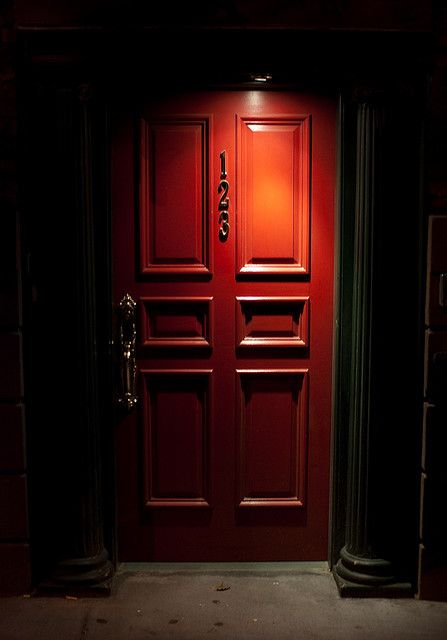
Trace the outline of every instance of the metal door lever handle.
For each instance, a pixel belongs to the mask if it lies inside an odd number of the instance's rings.
[[[136,326],[135,317],[136,303],[129,294],[126,294],[119,303],[119,338],[120,358],[121,388],[117,403],[127,411],[131,411],[136,405],[138,400],[136,392]]]

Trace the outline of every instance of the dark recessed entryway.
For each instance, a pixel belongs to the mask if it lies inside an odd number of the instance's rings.
[[[220,30],[98,30],[82,31],[22,31],[24,132],[26,148],[25,251],[33,257],[31,283],[38,293],[27,305],[29,324],[26,353],[32,462],[31,529],[37,582],[48,587],[107,589],[117,561],[115,502],[115,458],[135,493],[119,494],[120,532],[132,559],[148,560],[156,546],[163,561],[175,553],[170,510],[184,517],[187,502],[197,522],[180,530],[186,560],[194,538],[200,541],[202,559],[218,559],[199,530],[210,516],[208,496],[228,493],[227,513],[237,506],[248,535],[240,541],[227,532],[228,559],[264,559],[271,538],[277,559],[330,559],[342,595],[412,594],[415,588],[418,547],[418,468],[421,415],[421,269],[420,172],[423,91],[422,35],[255,30],[225,31],[225,57],[217,54],[224,35]],[[138,345],[139,391],[146,426],[115,406],[120,382],[117,304],[127,291],[137,297],[144,343]],[[270,220],[244,204],[256,201],[265,185],[253,184],[234,159],[250,157],[251,176],[263,178],[267,161],[293,203],[291,216]],[[159,110],[160,86],[165,91],[213,90],[214,100],[175,98]],[[139,517],[152,544],[125,538]],[[233,430],[220,442],[210,417],[231,424]],[[274,422],[268,412],[278,414],[283,446],[266,434]],[[257,90],[251,75],[262,72],[273,76],[268,90]],[[178,230],[187,203],[192,203],[194,229]],[[160,467],[139,449],[142,442],[158,448]],[[182,58],[165,62],[165,47],[174,40]],[[266,101],[266,111],[246,103],[246,90]],[[170,448],[172,441],[184,437],[182,446],[195,466]],[[218,180],[229,182],[229,208],[220,197]],[[239,434],[239,465],[227,456]],[[232,373],[219,378],[218,366],[229,361]],[[193,436],[185,436],[179,425],[184,414]],[[192,174],[182,154],[194,149]],[[142,216],[141,238],[132,232],[137,216]],[[186,360],[179,352],[179,340],[189,341]],[[178,471],[191,479],[183,494]],[[331,480],[328,466],[330,426],[332,430]],[[309,539],[299,539],[304,524],[309,527]],[[213,397],[212,386],[224,388],[222,395]],[[293,546],[293,525],[297,525],[297,550]],[[175,228],[175,243],[169,241],[170,224]],[[179,198],[179,208],[172,207],[172,192]],[[265,529],[264,543],[258,535],[259,524]],[[155,206],[149,190],[158,189]],[[130,125],[140,123],[134,139]],[[232,326],[210,324],[212,318]]]

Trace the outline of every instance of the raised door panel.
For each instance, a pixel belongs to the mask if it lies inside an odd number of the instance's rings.
[[[185,297],[175,296],[171,297],[141,297],[141,343],[142,347],[159,348],[210,348],[212,344],[212,297],[199,297],[195,296]]]
[[[142,274],[208,274],[210,257],[208,223],[209,197],[209,147],[210,125],[209,118],[187,116],[156,121],[141,120],[139,180],[140,184],[139,210],[140,220],[140,265]]]
[[[143,381],[143,472],[144,482],[143,493],[146,507],[208,507],[210,412],[210,384],[211,370],[143,370],[141,373]]]
[[[266,118],[239,117],[237,123],[237,222],[238,244],[238,275],[297,275],[309,273],[310,171],[310,116],[285,117],[277,116]]]
[[[292,296],[283,297],[273,296],[269,297],[255,296],[238,296],[236,302],[237,347],[242,348],[297,348],[305,349],[309,347],[309,296],[298,297]]]
[[[238,436],[238,502],[240,507],[301,507],[305,506],[307,422],[308,412],[307,401],[307,370],[238,370],[239,385]]]

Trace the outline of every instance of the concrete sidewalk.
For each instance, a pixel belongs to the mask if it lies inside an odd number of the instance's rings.
[[[118,574],[115,593],[107,598],[24,597],[0,599],[0,640],[128,640],[173,639],[196,640],[212,638],[219,640],[241,640],[258,638],[268,640],[299,639],[354,640],[447,640],[447,604],[409,599],[343,599],[339,597],[333,578],[323,564],[296,565],[274,564],[264,565],[122,565]]]

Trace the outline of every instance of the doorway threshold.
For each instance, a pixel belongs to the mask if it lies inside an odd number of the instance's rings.
[[[132,574],[144,574],[171,575],[175,574],[204,575],[223,575],[228,574],[270,576],[287,574],[328,573],[330,569],[327,561],[311,561],[309,562],[195,562],[121,562],[117,569],[117,575]]]

